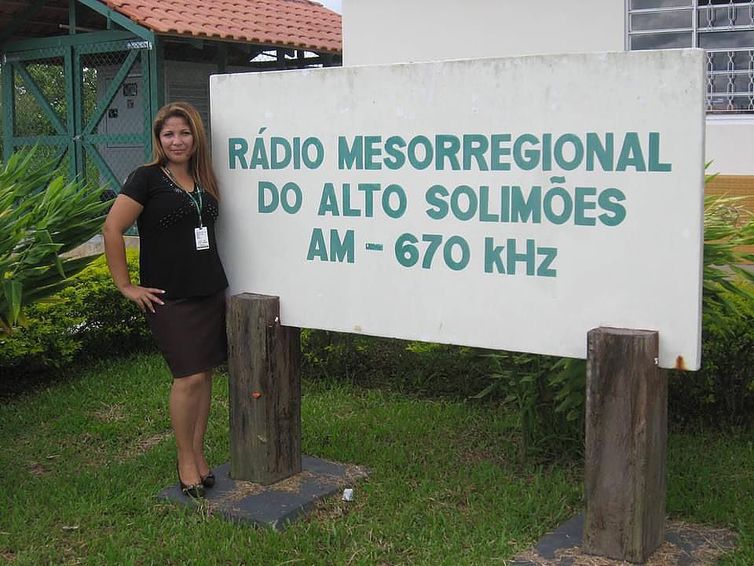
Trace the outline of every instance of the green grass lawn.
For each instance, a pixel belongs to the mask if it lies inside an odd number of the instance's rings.
[[[143,355],[124,360],[96,364],[62,384],[29,394],[0,407],[0,558],[15,564],[76,563],[155,564],[480,564],[503,563],[582,509],[582,474],[579,463],[540,464],[520,460],[515,420],[498,406],[459,401],[418,399],[380,390],[367,390],[334,381],[305,381],[303,404],[303,453],[369,467],[372,475],[355,486],[355,501],[346,504],[335,497],[282,533],[240,525],[157,501],[154,494],[174,480],[174,449],[166,408],[170,379],[159,356]],[[726,564],[754,565],[754,443],[751,432],[672,435],[669,448],[668,513],[674,519],[731,527],[740,534],[739,549],[722,561]],[[211,463],[228,461],[227,380],[223,377],[215,381],[213,411],[208,436]]]

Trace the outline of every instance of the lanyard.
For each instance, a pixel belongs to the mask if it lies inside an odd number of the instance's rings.
[[[200,186],[195,183],[193,193],[187,193],[192,202],[196,208],[199,220],[199,227],[202,228],[203,226],[202,218],[202,214],[201,214],[203,206],[202,191]],[[195,199],[194,194],[198,195]]]

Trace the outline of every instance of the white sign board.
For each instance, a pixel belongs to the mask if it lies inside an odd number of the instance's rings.
[[[212,142],[222,195],[219,239],[232,293],[251,292],[280,296],[282,323],[286,325],[584,358],[588,329],[606,326],[660,331],[660,366],[698,369],[700,361],[701,265],[703,219],[704,56],[701,50],[522,57],[215,76],[211,78]]]

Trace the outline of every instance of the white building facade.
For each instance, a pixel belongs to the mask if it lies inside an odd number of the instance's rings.
[[[700,47],[708,50],[706,160],[713,162],[709,171],[720,173],[724,184],[734,187],[737,194],[754,195],[754,1],[720,0],[581,0],[569,3],[558,0],[343,0],[344,66],[515,55]],[[661,92],[648,92],[647,96],[662,96]]]

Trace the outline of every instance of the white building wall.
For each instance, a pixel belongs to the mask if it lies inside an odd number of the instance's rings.
[[[582,0],[566,3],[561,0],[343,0],[344,66],[382,64],[403,62],[532,54],[598,51],[619,51],[625,49],[625,0]],[[723,120],[712,117],[707,120],[706,160],[713,160],[711,171],[729,175],[754,175],[754,119],[734,116]]]
[[[591,51],[618,51],[624,49],[624,0],[583,0],[567,3],[555,0],[343,0],[343,15],[344,66],[356,65],[513,55]]]
[[[726,175],[754,175],[754,118],[741,116],[724,118],[711,117],[707,119],[706,136],[706,160],[712,162],[708,170],[709,173],[718,173]]]

